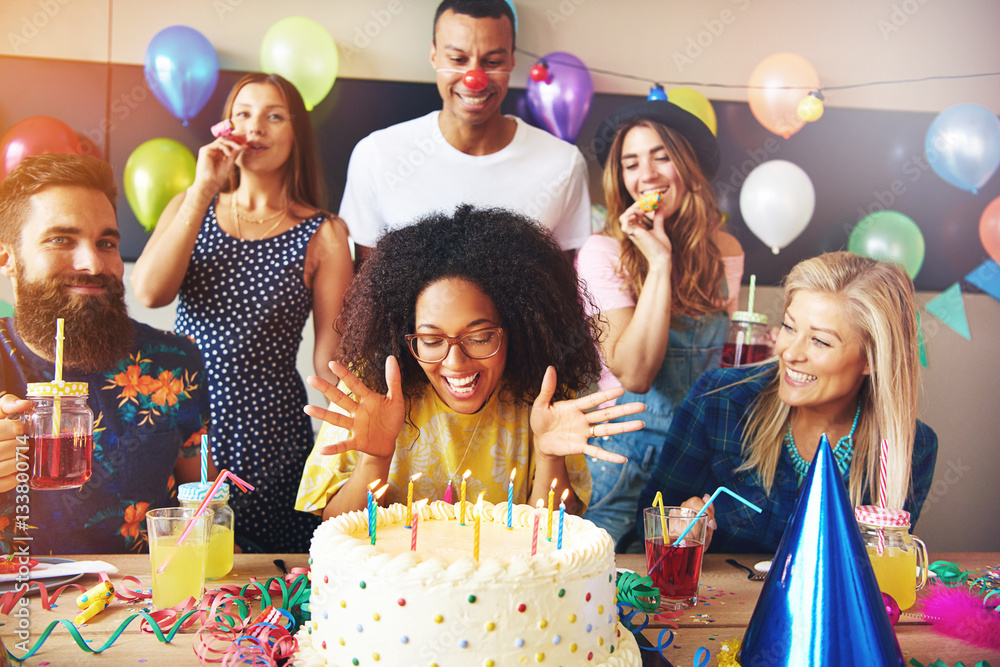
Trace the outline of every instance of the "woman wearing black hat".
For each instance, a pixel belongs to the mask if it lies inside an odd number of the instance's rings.
[[[601,350],[605,367],[600,388],[622,384],[628,392],[621,400],[646,402],[645,430],[597,443],[630,459],[622,467],[588,458],[594,485],[591,505],[585,516],[610,532],[622,551],[633,538],[636,503],[654,465],[676,408],[702,373],[719,365],[722,347],[727,337],[729,312],[735,310],[743,268],[743,250],[735,238],[722,230],[722,220],[709,179],[715,174],[720,162],[718,143],[709,128],[692,114],[666,101],[646,101],[625,107],[602,121],[594,147],[604,167],[604,191],[608,211],[605,229],[588,240],[578,253],[577,268],[600,310],[592,314],[601,331]]]

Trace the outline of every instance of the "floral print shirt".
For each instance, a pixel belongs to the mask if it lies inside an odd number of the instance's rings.
[[[199,456],[201,435],[206,432],[209,416],[209,401],[202,357],[194,343],[187,338],[133,321],[135,336],[132,353],[105,373],[83,374],[64,372],[63,380],[89,382],[88,404],[94,416],[93,476],[82,488],[63,490],[30,490],[25,498],[16,488],[0,495],[0,553],[21,553],[27,544],[32,556],[139,552],[147,550],[146,510],[175,505],[176,487],[173,471],[179,457]],[[0,392],[25,397],[27,383],[52,381],[54,364],[35,355],[16,335],[11,317],[0,321]]]

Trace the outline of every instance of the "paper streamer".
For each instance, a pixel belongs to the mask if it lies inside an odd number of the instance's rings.
[[[949,665],[940,659],[925,665],[914,658],[911,658],[909,664],[914,667],[950,667]],[[991,667],[990,663],[984,660],[982,660],[975,663],[975,667]],[[955,667],[964,667],[963,663],[959,662],[955,663]]]
[[[617,577],[616,584],[618,592],[618,601],[628,606],[648,613],[657,612],[662,597],[659,590],[655,585],[649,576],[641,576],[634,572],[624,571],[619,571]]]
[[[202,626],[195,637],[195,651],[204,662],[223,662],[227,664],[275,664],[291,655],[297,648],[292,631],[303,621],[311,591],[307,571],[303,568],[293,568],[292,573],[284,577],[274,577],[262,582],[253,579],[244,586],[225,585],[216,590],[207,591],[197,606],[192,598],[172,609],[137,612],[123,621],[101,646],[93,649],[70,621],[63,619],[52,621],[22,657],[7,652],[14,660],[23,661],[34,656],[57,627],[64,626],[80,650],[89,653],[99,653],[109,648],[133,622],[139,619],[141,632],[155,635],[159,642],[171,643],[177,633],[200,622]],[[66,588],[85,591],[79,584],[67,584],[55,590],[51,597],[42,582],[29,582],[38,588],[43,609],[49,610]],[[114,598],[139,603],[149,598],[151,594],[139,589],[134,592],[119,583],[115,590]],[[0,613],[8,613],[27,590],[4,594],[0,599]],[[259,599],[263,610],[252,618],[251,602]],[[125,576],[122,581],[142,586],[135,577]],[[212,642],[222,642],[226,648],[220,651],[212,648]]]
[[[936,574],[940,582],[946,586],[953,587],[966,583],[971,572],[962,570],[958,564],[945,561],[936,561],[930,564],[929,569]]]

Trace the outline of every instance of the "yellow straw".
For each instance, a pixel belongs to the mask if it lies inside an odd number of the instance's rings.
[[[62,383],[63,357],[64,325],[64,318],[57,318],[57,325],[54,374],[54,383]],[[61,397],[59,393],[54,396],[53,407],[53,436],[58,440],[61,434]]]
[[[654,507],[659,507],[660,513],[661,524],[663,543],[665,545],[669,544],[669,538],[666,521],[665,520],[665,513],[662,496],[662,493],[658,491],[655,496],[653,502]]]

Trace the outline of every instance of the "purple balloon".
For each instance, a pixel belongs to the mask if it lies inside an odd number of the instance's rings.
[[[536,82],[529,78],[527,84],[527,98],[529,107],[533,115],[542,127],[557,137],[571,143],[575,143],[589,110],[594,92],[593,81],[588,69],[580,59],[566,52],[554,52],[542,57],[549,70],[549,81]]]

